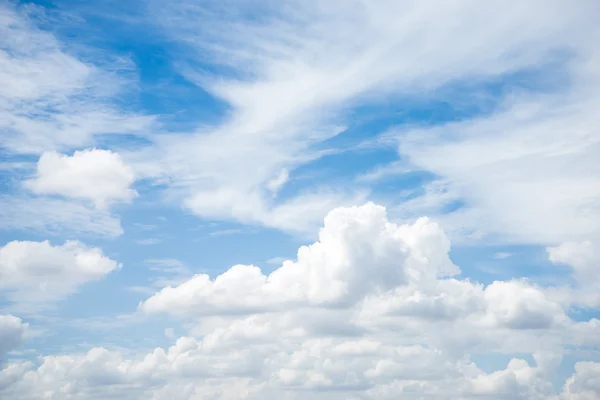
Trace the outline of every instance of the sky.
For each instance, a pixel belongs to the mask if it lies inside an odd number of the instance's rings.
[[[595,0],[419,1],[397,0],[236,0],[26,1],[0,0],[0,399],[381,400],[391,399],[596,400],[600,398],[600,97],[600,3]]]

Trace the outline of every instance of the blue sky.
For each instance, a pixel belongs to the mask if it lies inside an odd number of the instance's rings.
[[[600,177],[598,116],[598,8],[594,1],[457,2],[365,1],[161,1],[0,1],[0,397],[67,399],[266,399],[592,399],[600,397],[599,357]]]

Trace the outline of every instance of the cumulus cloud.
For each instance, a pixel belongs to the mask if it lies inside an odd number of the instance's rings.
[[[95,161],[85,152],[73,157],[61,158],[56,152],[69,152],[97,144],[99,134],[105,139],[111,135],[146,135],[155,118],[122,109],[115,100],[136,86],[135,66],[125,57],[112,55],[87,46],[61,42],[56,34],[71,21],[72,15],[62,14],[58,8],[51,11],[30,3],[3,2],[0,6],[0,129],[0,146],[3,159],[9,160],[7,164],[20,165],[25,173],[34,167],[29,159],[30,155],[41,155],[38,178],[32,181],[31,188],[37,193],[62,194],[75,197],[91,198],[98,206],[111,201],[130,201],[134,193],[129,189],[130,171],[123,168],[115,175],[88,175],[93,169],[88,162],[99,163],[95,166],[107,171],[97,152]],[[3,229],[11,229],[77,233],[83,232],[118,237],[122,232],[119,220],[106,212],[91,208],[75,202],[13,193],[6,187],[0,200],[0,224]],[[96,188],[96,181],[103,178],[109,179]]]
[[[28,329],[28,324],[23,322],[20,318],[10,315],[0,315],[0,363],[2,360],[4,355],[9,351],[14,349],[23,343]],[[2,388],[2,383],[0,379],[0,388]]]
[[[600,294],[597,289],[600,282],[598,271],[600,267],[600,253],[595,243],[588,240],[580,242],[565,242],[556,246],[547,247],[548,258],[552,263],[568,265],[572,268],[572,276],[577,285],[578,290],[564,291],[560,294],[564,301],[569,302],[575,305],[575,306],[593,308],[600,306]]]
[[[525,360],[519,359],[512,359],[504,370],[500,370],[487,374],[481,374],[469,380],[467,384],[472,394],[480,397],[516,399],[547,399],[551,398],[553,389],[551,384],[540,372],[539,368],[531,367]]]
[[[600,395],[597,361],[580,361],[564,385],[555,378],[561,362],[600,347],[600,320],[573,320],[573,307],[598,307],[597,251],[594,246],[600,233],[597,118],[598,46],[597,3],[585,0],[572,4],[558,0],[490,2],[458,0],[448,4],[384,0],[255,2],[250,6],[227,0],[217,5],[149,0],[150,24],[177,45],[169,48],[169,64],[228,108],[216,124],[176,134],[168,131],[149,135],[144,149],[80,150],[99,144],[100,135],[120,133],[143,135],[154,118],[122,111],[115,101],[125,86],[135,87],[134,67],[128,60],[91,50],[85,59],[66,48],[50,30],[38,27],[46,17],[38,6],[0,5],[0,132],[0,147],[11,156],[40,155],[35,176],[27,182],[28,196],[0,197],[0,225],[13,229],[49,231],[70,223],[70,232],[90,232],[118,236],[123,230],[106,208],[116,202],[132,202],[134,179],[150,178],[165,195],[200,217],[263,225],[291,232],[312,233],[327,214],[317,238],[271,272],[243,263],[215,275],[189,276],[190,269],[172,260],[148,261],[162,276],[137,292],[157,291],[139,304],[138,320],[148,315],[175,316],[183,325],[163,333],[174,343],[161,347],[128,349],[94,346],[81,352],[63,348],[32,361],[11,360],[0,367],[0,397],[20,399],[197,399],[370,400],[425,399],[596,400]],[[409,100],[453,97],[455,87],[512,81],[531,73],[554,84],[516,90],[502,88],[502,99],[484,115],[436,126],[396,129],[377,145],[398,144],[400,159],[359,176],[355,185],[328,185],[317,177],[304,187],[296,175],[300,166],[343,149],[329,147],[355,118],[346,118],[349,112],[398,97]],[[0,248],[0,294],[23,310],[50,304],[121,267],[99,249],[74,240],[56,246],[47,242],[13,241]],[[550,262],[571,265],[573,281],[558,287],[548,287],[524,278],[482,283],[467,278],[451,260],[447,234],[456,239],[543,244],[548,248]],[[373,204],[332,209],[341,205],[364,203],[377,180],[409,171],[424,171],[435,176],[420,195],[387,210]],[[14,316],[0,316],[0,354],[16,348],[22,341],[28,326]],[[416,218],[432,212],[435,218]]]
[[[56,356],[45,356],[38,367],[31,364],[12,363],[1,372],[5,375],[12,374],[12,381],[1,393],[27,399],[44,395],[59,399],[103,399],[116,395],[124,399],[146,397],[165,399],[182,396],[191,399],[328,399],[366,398],[375,400],[396,398],[400,395],[407,398],[454,399],[484,398],[529,399],[555,399],[552,386],[539,366],[532,366],[522,359],[512,359],[506,368],[489,373],[482,371],[471,360],[450,360],[444,352],[419,345],[394,346],[371,340],[354,340],[335,338],[309,339],[293,345],[280,343],[247,343],[239,345],[233,350],[231,341],[226,350],[210,348],[203,341],[188,337],[181,337],[169,348],[157,348],[146,354],[130,359],[121,352],[100,347],[94,348],[85,353]],[[577,399],[592,399],[597,392],[592,379],[593,370],[580,363],[576,375],[565,384],[565,392]]]
[[[237,265],[213,279],[206,275],[197,275],[175,286],[162,289],[139,305],[141,312],[171,314],[185,321],[190,332],[168,348],[159,347],[136,355],[97,346],[82,354],[47,355],[37,364],[10,363],[4,370],[13,377],[1,394],[22,398],[35,398],[44,394],[58,398],[106,398],[117,394],[121,398],[150,398],[313,399],[368,399],[425,398],[441,400],[479,398],[548,399],[596,390],[588,377],[593,369],[582,364],[562,391],[551,380],[568,346],[574,348],[599,345],[600,321],[575,322],[568,317],[562,304],[552,299],[547,289],[523,280],[498,281],[485,285],[459,278],[460,271],[449,258],[450,243],[436,222],[423,218],[411,224],[398,225],[388,220],[385,208],[371,203],[358,207],[338,208],[327,214],[317,242],[299,249],[296,260],[288,260],[268,275],[255,266]],[[510,361],[497,363],[493,371],[483,370],[471,356],[494,357],[494,353],[508,356]],[[530,354],[534,363],[513,356],[517,354]],[[180,266],[176,261],[163,263]]]
[[[306,307],[345,308],[357,305],[363,316],[411,316],[416,318],[445,319],[463,318],[470,315],[480,318],[479,324],[516,329],[548,329],[567,320],[561,305],[548,298],[544,291],[524,281],[497,281],[485,287],[469,281],[449,278],[461,272],[449,259],[450,242],[436,223],[424,218],[411,225],[397,225],[389,221],[384,207],[369,203],[361,207],[339,208],[328,214],[319,235],[319,241],[299,249],[297,260],[284,261],[281,267],[266,275],[257,266],[237,265],[212,279],[207,275],[197,275],[177,286],[164,288],[139,305],[139,309],[149,313],[163,312],[183,316],[198,315],[249,314]]]
[[[28,304],[55,301],[65,297],[77,290],[84,283],[100,279],[111,272],[120,268],[121,264],[105,256],[99,248],[89,247],[78,241],[68,241],[61,245],[54,246],[47,241],[40,242],[26,241],[12,241],[0,248],[0,287],[5,297],[14,302]]]
[[[255,266],[237,265],[212,280],[206,275],[199,275],[175,288],[167,287],[140,305],[141,309],[151,312],[172,310],[177,313],[205,313],[240,312],[303,304],[327,306],[340,306],[354,303],[368,294],[388,290],[402,283],[456,274],[459,270],[448,258],[449,243],[438,226],[427,219],[421,219],[412,225],[398,226],[388,221],[383,207],[370,203],[362,207],[336,209],[327,216],[316,243],[299,249],[297,261],[285,261],[282,266],[266,276]]]
[[[598,246],[589,241],[581,242],[566,242],[559,245],[547,248],[549,260],[554,263],[568,264],[572,267],[577,278],[583,281],[597,277],[597,271],[600,266],[600,250]]]
[[[130,202],[137,195],[136,191],[130,188],[134,181],[135,177],[133,170],[123,162],[119,154],[108,150],[92,149],[77,151],[71,156],[59,154],[55,152],[46,152],[41,155],[37,165],[37,176],[26,182],[26,187],[38,194],[55,194],[70,198],[90,200],[97,208],[104,208],[112,202]]]
[[[489,305],[489,309],[490,313],[497,322],[502,325],[506,325],[513,328],[538,329],[548,328],[555,324],[567,319],[560,305],[547,298],[543,291],[527,284],[523,282],[515,281],[508,282],[494,282],[485,289],[485,297]]]
[[[562,398],[566,400],[593,400],[600,397],[600,379],[598,378],[600,375],[600,363],[596,362],[577,362],[575,365],[575,372],[567,381],[564,386],[564,390]]]

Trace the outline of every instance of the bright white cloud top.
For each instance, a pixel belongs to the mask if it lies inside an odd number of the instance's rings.
[[[130,188],[135,178],[132,169],[124,164],[119,154],[106,150],[89,149],[75,152],[71,157],[53,152],[46,152],[41,155],[37,165],[37,176],[33,179],[26,182],[26,186],[37,194],[55,194],[73,198],[90,200],[97,208],[104,208],[112,202],[130,202],[138,194]]]
[[[598,120],[600,72],[600,8],[596,1],[365,1],[182,1],[82,2],[59,0],[50,5],[32,1],[0,3],[0,399],[212,399],[357,400],[416,399],[600,400],[600,135]]]

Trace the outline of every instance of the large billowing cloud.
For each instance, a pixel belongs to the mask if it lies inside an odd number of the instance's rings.
[[[486,286],[459,277],[461,271],[449,260],[450,243],[436,223],[424,218],[406,226],[390,222],[383,207],[369,203],[363,206],[336,209],[326,217],[317,242],[299,249],[297,259],[287,261],[268,275],[255,266],[237,265],[213,279],[200,274],[177,286],[164,288],[139,305],[143,313],[169,313],[188,322],[190,333],[168,348],[159,348],[133,357],[117,350],[94,348],[84,353],[43,357],[39,366],[12,362],[6,371],[28,370],[4,390],[7,395],[30,399],[47,392],[56,398],[118,398],[263,399],[390,399],[402,398],[451,399],[543,399],[574,398],[599,393],[590,378],[595,363],[579,364],[573,377],[562,388],[553,386],[553,377],[568,347],[599,346],[600,321],[576,322],[565,313],[567,305],[555,300],[551,288],[538,287],[524,280],[497,281]],[[491,371],[479,367],[476,358],[502,355],[507,361],[501,362],[502,368]]]
[[[461,271],[449,259],[450,243],[437,224],[423,218],[410,225],[397,225],[388,221],[385,208],[370,203],[360,207],[342,208],[332,211],[326,218],[317,243],[299,248],[297,261],[285,261],[281,267],[265,276],[257,266],[237,265],[211,280],[208,275],[198,275],[176,287],[166,287],[141,304],[140,309],[146,312],[164,312],[176,315],[202,315],[245,314],[313,307],[324,310],[341,310],[354,307],[371,316],[384,315],[410,316],[420,319],[454,319],[468,317],[477,318],[482,325],[501,326],[517,329],[549,328],[566,320],[562,307],[547,298],[543,291],[523,281],[496,282],[484,288],[477,284],[452,278]]]
[[[207,275],[199,275],[175,288],[165,288],[140,306],[150,312],[171,310],[175,313],[233,313],[298,305],[333,306],[345,306],[353,304],[362,299],[368,294],[391,289],[402,283],[417,282],[441,276],[454,275],[459,271],[448,258],[449,243],[438,226],[424,218],[409,226],[396,226],[388,221],[383,207],[370,204],[359,208],[337,209],[326,217],[324,226],[319,233],[319,241],[298,251],[298,261],[287,261],[278,269],[265,277],[258,267],[241,265],[235,266],[211,281]]]

